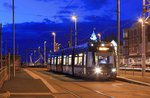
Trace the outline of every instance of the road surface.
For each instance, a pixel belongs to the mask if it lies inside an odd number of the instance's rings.
[[[59,98],[150,98],[150,87],[146,86],[139,85],[116,80],[114,81],[90,81],[79,79],[71,78],[61,74],[59,74],[48,72],[44,69],[32,68],[25,69],[25,71],[34,78],[37,79],[41,79],[41,80],[48,88],[54,97]]]

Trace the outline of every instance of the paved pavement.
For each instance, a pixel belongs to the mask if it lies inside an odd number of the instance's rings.
[[[16,76],[14,79],[11,75],[11,79],[6,81],[3,86],[1,91],[0,98],[8,98],[6,97],[11,98],[53,98],[52,94],[49,90],[43,83],[40,79],[35,79],[33,78],[29,75],[23,70],[18,71],[16,72]],[[3,92],[6,91],[8,92]],[[11,97],[8,97],[9,96]]]
[[[11,75],[11,79],[6,81],[3,86],[1,90],[0,91],[1,95],[0,93],[0,98],[8,98],[6,97],[11,98],[54,98],[52,93],[49,89],[49,88],[44,85],[43,81],[40,80],[42,79],[37,79],[30,76],[26,71],[22,70],[16,72],[16,76],[14,79]],[[150,79],[149,75],[147,76],[142,77],[140,72],[135,72],[133,75],[132,72],[128,72],[125,74],[124,72],[120,72],[120,76],[119,74],[118,79],[125,81],[131,82],[133,83],[145,85],[150,86]],[[146,73],[149,74],[150,74],[150,73]],[[7,92],[4,92],[5,91]],[[11,97],[8,97],[9,96]]]
[[[142,72],[140,71],[125,71],[127,72],[123,71],[120,71],[120,73],[118,77],[118,79],[126,81],[135,83],[145,85],[150,86],[150,72],[146,72],[144,76],[142,76]]]

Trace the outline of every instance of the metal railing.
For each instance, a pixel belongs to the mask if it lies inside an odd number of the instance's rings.
[[[1,87],[4,82],[8,77],[7,70],[7,66],[2,66],[2,68],[0,68],[0,89]]]

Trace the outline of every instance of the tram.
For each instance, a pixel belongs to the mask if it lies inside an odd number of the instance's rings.
[[[108,42],[93,42],[91,41],[84,44],[73,47],[60,50],[56,52],[51,53],[50,60],[49,70],[52,71],[68,74],[75,76],[83,77],[87,78],[98,79],[115,79],[116,77],[116,56],[113,44],[112,44]]]

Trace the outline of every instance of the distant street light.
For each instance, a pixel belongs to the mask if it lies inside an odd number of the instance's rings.
[[[46,41],[44,41],[44,65],[46,65]]]
[[[138,22],[143,23],[143,19],[141,17],[140,19],[139,17]]]
[[[56,33],[54,32],[52,32],[53,37],[54,35],[53,46],[53,51],[56,52]]]
[[[145,61],[146,59],[146,53],[145,55],[146,51],[146,45],[145,40],[146,42],[145,37],[145,19],[141,18],[138,20],[141,24],[142,38],[142,76],[144,76],[146,65]]]
[[[72,16],[72,20],[74,21],[75,25],[75,47],[77,44],[77,17],[76,16]]]
[[[99,39],[99,42],[101,42],[101,34],[99,32],[97,35]]]
[[[38,48],[40,51],[40,46]]]

